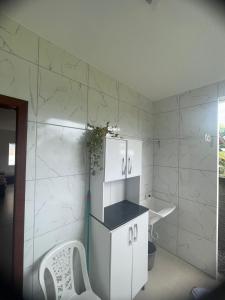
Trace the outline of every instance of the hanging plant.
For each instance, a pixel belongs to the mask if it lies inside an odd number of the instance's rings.
[[[89,154],[90,162],[90,169],[91,175],[95,175],[98,171],[102,171],[103,167],[101,163],[101,158],[103,154],[103,143],[104,139],[108,134],[112,137],[118,137],[117,128],[116,126],[110,127],[109,128],[109,123],[108,121],[104,127],[99,126],[95,126],[88,123],[87,138],[87,145]]]

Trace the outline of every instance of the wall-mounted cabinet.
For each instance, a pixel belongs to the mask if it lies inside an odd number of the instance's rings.
[[[142,156],[142,142],[138,140],[123,140],[119,139],[107,138],[105,142],[105,182],[123,179],[142,175],[141,174]]]

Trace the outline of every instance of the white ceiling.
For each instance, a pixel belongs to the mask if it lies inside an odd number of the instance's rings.
[[[147,4],[145,0],[26,0],[23,4],[6,9],[6,13],[21,24],[86,61],[119,80],[129,85],[153,100],[156,100],[221,80],[225,79],[225,25],[213,10],[196,3],[201,1],[193,0],[154,0],[152,5]]]

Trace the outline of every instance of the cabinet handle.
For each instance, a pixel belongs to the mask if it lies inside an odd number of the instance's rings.
[[[136,223],[134,226],[134,241],[137,241],[138,237],[138,227]]]
[[[131,162],[131,158],[129,156],[128,161],[128,174],[131,174],[132,166]]]
[[[123,156],[122,161],[122,175],[125,175],[126,171],[126,166],[125,159]]]
[[[131,227],[129,227],[129,245],[131,245],[133,240],[133,228]]]

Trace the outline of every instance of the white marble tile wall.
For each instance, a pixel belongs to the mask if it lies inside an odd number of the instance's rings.
[[[37,270],[42,256],[51,248],[63,241],[71,239],[84,239],[84,217],[87,189],[87,176],[88,170],[84,139],[87,122],[97,125],[103,125],[109,120],[111,125],[118,125],[121,130],[121,135],[136,138],[143,140],[143,160],[142,197],[152,190],[153,156],[153,146],[150,140],[153,136],[152,119],[152,104],[150,100],[127,86],[110,77],[78,58],[40,37],[1,14],[0,19],[0,93],[27,101],[29,105],[27,147],[25,222],[24,263],[24,294],[31,299],[44,299],[38,283]],[[116,196],[122,197],[123,187],[112,186],[110,190],[110,198],[113,202]]]
[[[165,218],[156,228],[159,234],[159,239],[158,243],[163,247],[213,276],[216,276],[216,237],[217,233],[216,226],[217,215],[216,211],[217,201],[217,124],[218,90],[222,93],[223,87],[222,83],[218,83],[187,92],[183,94],[161,100],[153,103],[154,119],[154,138],[160,140],[160,143],[155,142],[153,160],[154,167],[153,176],[153,196],[158,199],[177,204],[176,215]],[[205,139],[205,134],[210,135],[211,141],[206,143]],[[171,241],[167,241],[167,234],[171,237]]]

